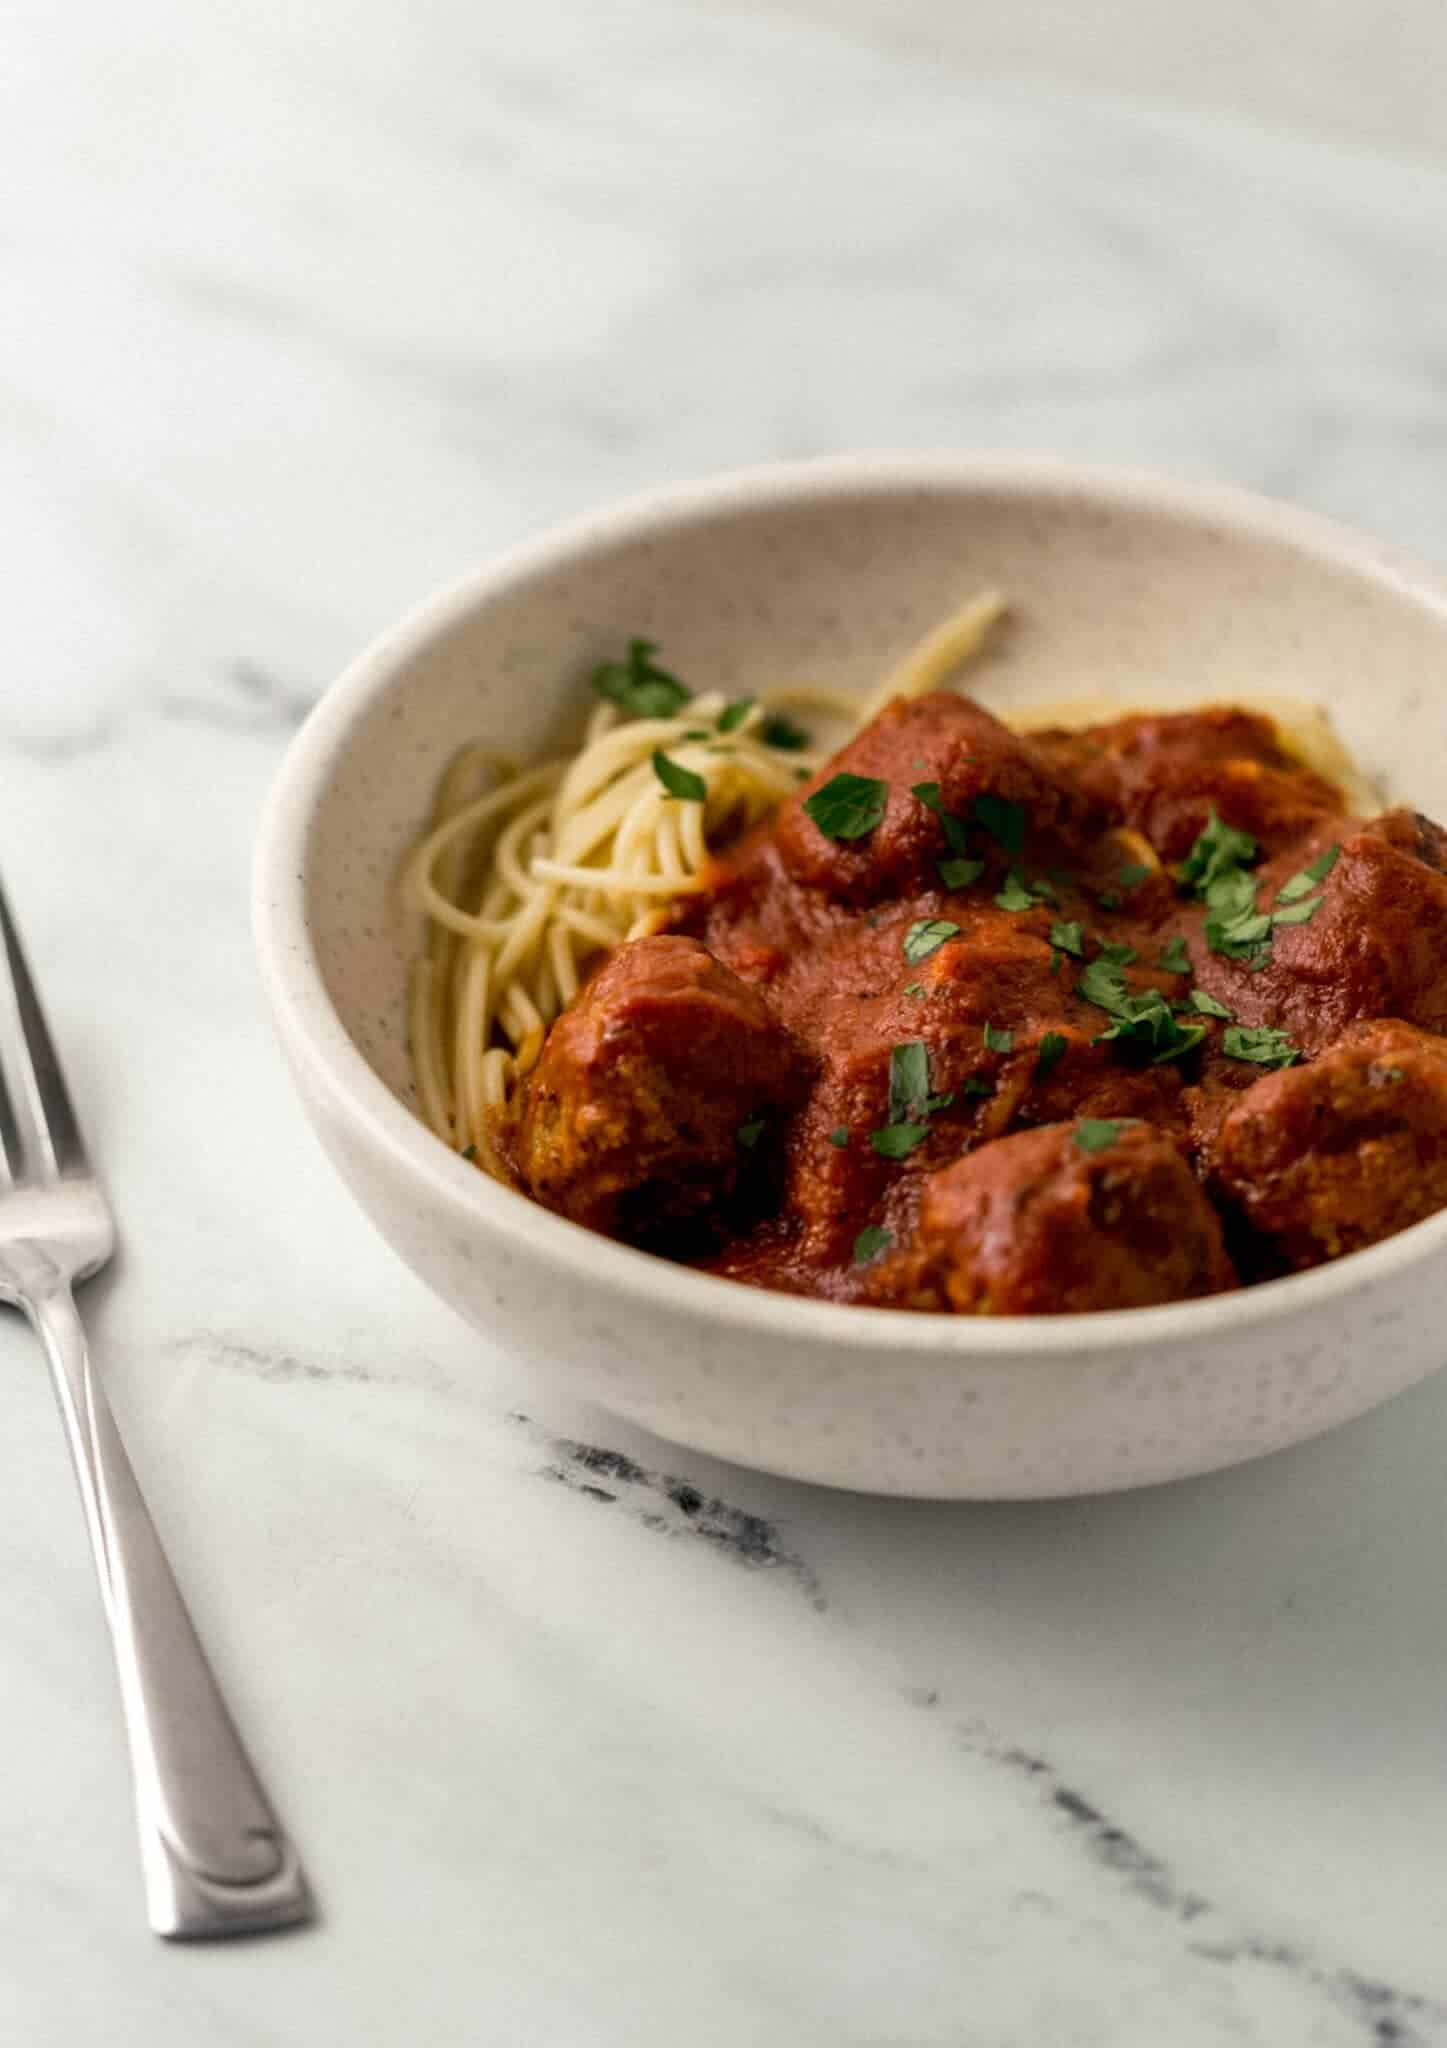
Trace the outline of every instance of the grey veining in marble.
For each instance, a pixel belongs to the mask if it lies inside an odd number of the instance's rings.
[[[17,3],[0,72],[0,533],[3,537],[0,848],[123,1220],[125,1257],[89,1300],[118,1408],[206,1636],[328,1909],[316,1933],[224,1952],[162,1952],[142,1932],[117,1722],[80,1525],[42,1376],[19,1329],[0,1329],[0,1629],[7,1794],[0,1806],[0,2039],[38,2048],[493,2041],[584,2048],[988,2048],[1447,2043],[1442,1891],[1447,1380],[1291,1456],[1173,1490],[1082,1504],[956,1510],[825,1495],[714,1466],[560,1402],[531,1363],[489,1354],[376,1246],[304,1135],[265,1029],[246,944],[247,853],[258,800],[291,728],[355,646],[433,584],[545,521],[642,483],[760,457],[883,443],[1030,445],[1224,475],[1296,496],[1447,560],[1447,173],[1113,100],[979,78],[956,59],[825,26],[637,1],[485,10],[448,0],[217,9]]]

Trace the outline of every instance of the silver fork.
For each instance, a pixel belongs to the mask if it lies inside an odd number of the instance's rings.
[[[303,1871],[244,1750],[169,1567],[100,1383],[92,1370],[71,1287],[104,1265],[115,1246],[111,1211],[87,1160],[70,1099],[7,904],[0,890],[0,928],[19,1027],[0,1013],[0,1298],[22,1309],[45,1346],[81,1493],[116,1662],[132,1766],[148,1914],[153,1931],[165,1937],[203,1938],[277,1928],[310,1918],[312,1907]],[[20,1113],[4,1082],[6,1065],[19,1085]]]

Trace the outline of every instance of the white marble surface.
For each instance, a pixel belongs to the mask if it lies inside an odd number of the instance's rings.
[[[986,2048],[1447,2043],[1443,1894],[1447,1377],[1336,1437],[1253,1468],[1163,1492],[1074,1505],[954,1510],[831,1496],[719,1468],[560,1402],[541,1363],[491,1356],[374,1244],[302,1130],[263,1024],[245,933],[248,846],[258,800],[293,723],[351,649],[405,603],[503,541],[628,486],[761,456],[879,443],[1045,445],[1229,476],[1297,496],[1447,559],[1447,173],[974,73],[859,32],[649,4],[187,6],[11,0],[0,80],[1,853],[125,1224],[126,1256],[89,1304],[118,1409],[205,1632],[325,1901],[317,1931],[223,1950],[166,1951],[143,1933],[114,1700],[79,1518],[39,1363],[18,1326],[0,1328],[0,1728],[0,2040],[38,2048],[534,2043],[570,2048]],[[564,1439],[638,1461],[591,1471]]]

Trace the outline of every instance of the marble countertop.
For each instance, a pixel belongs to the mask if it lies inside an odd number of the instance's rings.
[[[567,1403],[540,1362],[500,1357],[429,1298],[354,1215],[295,1112],[264,1021],[247,943],[247,856],[259,800],[292,728],[351,651],[406,604],[504,542],[629,487],[758,458],[882,444],[1039,446],[1232,478],[1305,500],[1447,561],[1447,172],[1214,118],[977,72],[956,55],[822,23],[643,0],[236,7],[15,0],[0,79],[1,855],[124,1227],[124,1256],[87,1302],[114,1401],[207,1641],[325,1903],[317,1930],[218,1950],[167,1950],[144,1933],[116,1706],[80,1519],[40,1362],[17,1323],[0,1328],[0,1715],[8,1766],[0,1819],[0,2039],[34,2048],[543,2043],[560,2048],[1126,2048],[1447,2043],[1447,1945],[1443,1939],[1446,1377],[1328,1440],[1212,1480],[1097,1502],[949,1508],[832,1495],[720,1467]]]

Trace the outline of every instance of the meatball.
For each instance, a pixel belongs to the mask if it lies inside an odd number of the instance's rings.
[[[548,1035],[540,1060],[524,1087],[513,1147],[516,1170],[538,1200],[578,1222],[636,1242],[656,1241],[666,1229],[685,1223],[734,1190],[743,1169],[757,1158],[768,1128],[767,1110],[782,1110],[796,1101],[807,1079],[802,1056],[757,993],[690,938],[660,935],[631,942],[612,954]]]
[[[993,1141],[928,1180],[922,1193],[915,1252],[946,1306],[967,1314],[1052,1314],[1139,1307],[1213,1294],[1236,1285],[1218,1218],[1175,1143],[1146,1124],[1085,1122],[1049,1126]]]
[[[781,810],[774,835],[784,865],[794,878],[840,901],[869,904],[908,886],[936,886],[938,863],[968,844],[968,854],[1001,871],[1027,860],[1042,866],[1061,853],[1080,852],[1108,820],[1106,813],[1057,777],[1043,756],[976,703],[942,692],[893,702]],[[856,839],[828,837],[804,808],[815,794],[842,773],[886,784],[885,809],[879,823]],[[938,795],[928,802],[913,793],[920,786],[937,788]]]
[[[1038,746],[1059,771],[1072,777],[1148,839],[1163,860],[1183,859],[1214,808],[1226,821],[1252,833],[1270,853],[1290,846],[1343,806],[1340,792],[1286,755],[1270,719],[1229,706],[1176,714],[1138,714],[1075,732],[1051,730],[1034,735]]]
[[[1359,1024],[1314,1063],[1269,1074],[1244,1091],[1222,1125],[1214,1148],[1213,1181],[1220,1194],[1236,1206],[1256,1239],[1266,1271],[1300,1270],[1372,1244],[1447,1206],[1447,1041],[1394,1019]]]
[[[1266,908],[1276,905],[1281,884],[1315,857],[1340,849],[1316,891],[1321,904],[1307,922],[1276,926],[1265,965],[1230,962],[1196,944],[1192,952],[1201,985],[1228,1006],[1243,1025],[1277,1025],[1310,1057],[1335,1042],[1352,1023],[1395,1016],[1434,1032],[1447,1030],[1447,835],[1425,818],[1396,810],[1362,826],[1340,819],[1260,871],[1257,900]]]

